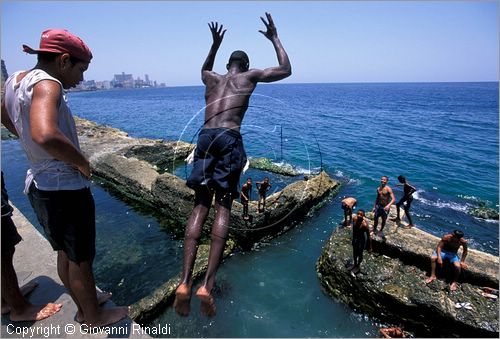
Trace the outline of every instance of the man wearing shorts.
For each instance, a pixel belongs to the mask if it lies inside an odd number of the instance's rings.
[[[394,194],[391,187],[387,186],[388,180],[389,180],[387,176],[382,176],[380,185],[377,189],[377,195],[373,209],[374,215],[374,224],[373,231],[376,236],[379,218],[383,219],[380,228],[380,234],[384,229],[391,205],[394,203],[395,199]]]
[[[248,178],[245,184],[242,186],[240,194],[240,199],[241,203],[243,206],[243,219],[245,220],[249,220],[249,214],[248,210],[252,187],[252,179]]]
[[[5,82],[5,96],[2,102],[2,122],[6,127],[14,128],[19,137],[27,156],[29,164],[24,191],[26,193],[49,242],[57,253],[57,267],[59,276],[78,308],[75,320],[93,326],[103,326],[114,323],[127,316],[129,310],[125,307],[105,308],[99,307],[99,302],[110,298],[102,294],[99,301],[97,296],[92,266],[95,255],[95,209],[93,197],[89,189],[90,166],[89,162],[80,150],[74,119],[66,100],[65,91],[81,82],[92,58],[92,53],[85,43],[78,37],[63,29],[48,29],[42,33],[38,51],[23,44],[23,50],[30,54],[37,54],[37,63],[32,70],[13,73]]]
[[[189,315],[192,284],[192,272],[196,256],[198,241],[201,235],[201,231],[210,209],[214,195],[216,215],[211,232],[211,242],[206,275],[196,294],[200,299],[202,313],[209,316],[215,315],[216,307],[211,293],[215,283],[215,275],[221,259],[228,233],[232,200],[238,197],[238,185],[241,172],[246,162],[246,156],[240,131],[240,127],[249,103],[250,97],[258,82],[274,82],[288,77],[291,73],[290,61],[279,39],[271,15],[266,13],[268,22],[261,18],[268,31],[259,31],[272,43],[277,55],[279,66],[263,69],[249,69],[249,60],[247,54],[241,50],[233,52],[226,67],[227,73],[222,75],[212,71],[216,55],[226,31],[217,22],[209,24],[213,42],[201,72],[202,80],[206,87],[205,98],[206,102],[204,126],[199,135],[192,172],[186,184],[195,191],[195,205],[186,226],[184,245],[184,257],[181,281],[177,289],[174,307],[179,315],[185,316]]]
[[[43,305],[32,305],[24,296],[39,285],[35,282],[31,282],[19,289],[17,276],[13,264],[13,256],[15,251],[15,247],[22,239],[18,232],[12,218],[13,209],[8,200],[8,196],[4,181],[3,170],[1,174],[1,274],[2,315],[10,313],[9,317],[11,321],[38,321],[47,318],[61,310],[62,304],[56,304],[50,303]]]
[[[444,235],[433,254],[431,258],[431,276],[426,281],[427,284],[437,279],[436,274],[436,261],[441,268],[443,264],[443,260],[447,260],[454,265],[454,273],[452,281],[450,285],[450,291],[455,291],[457,288],[457,281],[462,268],[466,269],[468,265],[464,262],[467,255],[467,241],[463,238],[464,234],[461,230],[455,230],[453,233]],[[458,257],[457,252],[461,245],[463,249],[461,259]]]

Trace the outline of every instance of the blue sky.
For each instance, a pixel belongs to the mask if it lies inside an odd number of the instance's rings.
[[[223,73],[230,53],[239,48],[249,53],[251,67],[264,68],[278,64],[272,44],[257,31],[264,28],[259,18],[266,10],[272,13],[282,42],[292,62],[293,75],[283,82],[407,82],[462,81],[498,81],[499,71],[498,1],[320,1],[316,2],[286,1],[231,2],[227,1],[178,2],[168,1],[1,1],[1,55],[6,63],[9,73],[34,66],[36,58],[21,51],[22,44],[38,47],[40,33],[47,28],[65,28],[82,38],[92,50],[94,58],[84,78],[98,80],[111,80],[114,74],[124,72],[143,77],[147,73],[153,79],[171,86],[186,85],[201,85],[200,69],[211,44],[211,37],[207,23],[216,20],[229,28],[217,57],[214,70]]]

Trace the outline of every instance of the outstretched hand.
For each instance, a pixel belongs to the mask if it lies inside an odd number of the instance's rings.
[[[270,40],[277,37],[277,31],[270,13],[265,12],[268,22],[266,22],[264,18],[260,17],[260,18],[266,27],[267,31],[265,32],[261,30],[258,31],[264,35],[264,36]]]
[[[219,28],[218,24],[219,26],[218,22],[210,22],[212,23],[208,24],[213,38],[213,44],[219,46],[222,42],[226,29],[223,30],[223,25],[221,24]]]

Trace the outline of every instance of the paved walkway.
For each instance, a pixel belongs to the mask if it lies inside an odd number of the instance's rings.
[[[154,328],[147,328],[143,329],[129,318],[123,320],[112,326],[89,330],[85,325],[81,325],[73,320],[77,308],[58,277],[56,265],[56,254],[48,242],[20,212],[15,208],[13,219],[23,240],[16,247],[16,251],[14,255],[14,265],[21,286],[32,280],[36,280],[40,284],[29,296],[30,303],[39,304],[51,302],[64,304],[62,309],[53,316],[38,322],[25,322],[11,323],[8,316],[2,316],[1,333],[1,338],[71,338],[75,337],[102,338],[110,337],[150,338],[144,331],[148,330],[163,330]],[[108,301],[104,307],[109,307],[113,305],[113,301]]]

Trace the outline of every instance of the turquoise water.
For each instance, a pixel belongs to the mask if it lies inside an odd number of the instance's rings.
[[[388,175],[398,200],[402,191],[395,186],[397,176],[402,173],[418,190],[412,209],[416,226],[438,236],[456,228],[463,229],[472,247],[498,255],[498,221],[485,221],[468,216],[467,211],[481,201],[498,209],[498,83],[402,83],[398,84],[324,84],[258,85],[242,127],[247,153],[254,157],[265,156],[297,166],[303,173],[316,172],[321,168],[344,183],[342,191],[319,211],[306,218],[293,230],[260,246],[256,251],[234,254],[221,268],[218,275],[218,315],[212,319],[201,318],[194,300],[192,316],[182,320],[169,309],[157,321],[171,324],[175,336],[244,337],[352,337],[372,336],[376,334],[376,322],[323,295],[314,268],[323,244],[341,219],[340,200],[343,195],[357,196],[360,208],[371,210],[381,175]],[[96,275],[99,286],[113,291],[115,300],[121,303],[131,303],[146,295],[156,286],[180,271],[182,256],[182,233],[174,233],[149,214],[125,204],[94,184],[98,221]],[[172,88],[69,93],[72,112],[82,117],[125,130],[132,136],[194,141],[203,121],[203,87],[180,87]],[[32,212],[26,198],[20,194],[26,164],[16,141],[2,141],[2,163],[11,197],[15,204],[32,219]],[[288,183],[286,178],[272,175],[273,189],[279,189]],[[246,175],[258,180],[264,173],[250,170]],[[176,173],[182,177],[190,170],[182,166]]]

